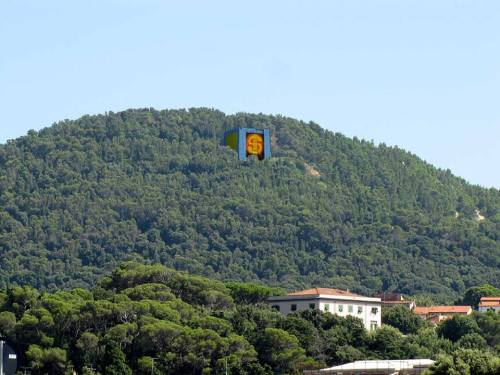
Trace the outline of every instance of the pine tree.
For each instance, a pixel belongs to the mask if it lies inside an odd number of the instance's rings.
[[[105,353],[102,366],[104,374],[111,375],[133,375],[131,370],[126,363],[125,359],[125,355],[119,347],[118,344],[111,340],[106,343],[105,349]]]

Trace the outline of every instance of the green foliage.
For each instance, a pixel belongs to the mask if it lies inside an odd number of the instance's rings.
[[[148,356],[144,356],[138,359],[138,366],[137,364],[139,374],[146,375],[161,375],[160,371],[157,367],[155,368],[154,358]]]
[[[409,345],[409,357],[420,358],[434,358],[441,353],[451,353],[454,348],[453,343],[449,340],[438,336],[434,328],[428,327],[421,330],[416,334],[408,335],[407,338]]]
[[[227,319],[229,320],[237,333],[246,337],[252,337],[255,333],[263,330],[269,327],[274,327],[278,325],[280,321],[284,319],[283,315],[273,309],[264,308],[262,305],[237,305],[234,311],[226,312]]]
[[[0,286],[29,285],[42,290],[70,289],[93,286],[97,279],[125,260],[147,261],[225,281],[251,282],[296,289],[320,283],[365,293],[396,290],[409,295],[431,294],[439,301],[454,301],[470,286],[487,283],[500,288],[500,256],[498,242],[500,235],[500,194],[498,190],[472,186],[447,171],[436,169],[415,156],[398,148],[350,138],[323,129],[317,125],[279,116],[240,114],[228,116],[211,109],[169,110],[137,109],[65,121],[0,146]],[[220,144],[224,131],[236,127],[270,128],[274,158],[260,162],[239,162],[233,150]],[[250,286],[228,295],[223,284],[212,285],[208,294],[200,292],[205,286],[192,282],[190,291],[182,286],[182,276],[176,276],[168,286],[174,296],[208,304],[210,309],[229,307],[235,298],[262,298],[262,291]],[[17,290],[10,297],[11,311],[19,318],[30,305],[29,293],[14,301]],[[127,289],[136,277],[143,278],[140,268],[134,271],[125,268],[121,272],[129,274],[110,288]],[[146,284],[164,283],[170,276],[151,268]],[[166,290],[150,299],[171,298]],[[486,218],[477,221],[476,209]]]
[[[467,334],[471,334],[479,332],[479,327],[475,319],[470,316],[457,315],[452,318],[444,321],[440,323],[437,327],[437,333],[441,336],[455,342],[457,341]]]
[[[366,358],[366,354],[364,353],[360,350],[350,345],[344,345],[337,347],[335,355],[338,362],[341,363],[348,363],[360,360]]]
[[[436,305],[436,299],[432,295],[426,294],[420,294],[413,297],[417,306],[431,306]]]
[[[145,284],[139,285],[133,288],[124,289],[123,293],[133,300],[139,300],[146,299],[162,301],[169,301],[174,299],[174,295],[170,292],[170,288],[165,285],[161,284]]]
[[[132,375],[132,371],[127,365],[125,361],[125,356],[119,347],[114,341],[111,340],[106,343],[105,348],[105,355],[104,353],[102,368],[103,366],[103,372],[108,375]]]
[[[0,330],[17,351],[22,365],[33,367],[33,375],[51,374],[58,375],[70,373],[73,369],[82,374],[175,374],[197,374],[268,375],[276,373],[299,374],[305,369],[314,369],[361,359],[445,357],[436,367],[452,371],[463,368],[471,373],[496,367],[500,329],[499,313],[474,314],[465,321],[453,319],[437,328],[440,335],[448,337],[450,331],[458,333],[453,342],[438,335],[433,328],[424,326],[405,336],[396,328],[386,325],[371,333],[366,331],[361,320],[353,317],[346,318],[315,310],[307,310],[285,316],[263,303],[255,302],[256,296],[268,293],[265,287],[238,283],[236,288],[208,279],[173,270],[160,265],[146,265],[127,262],[101,281],[93,293],[80,289],[40,293],[34,289],[22,288],[6,292],[4,304],[0,306]],[[407,312],[399,312],[405,319],[396,320],[407,322]],[[488,355],[476,356],[479,349]],[[209,297],[215,294],[219,303]]]
[[[476,349],[485,350],[487,347],[487,343],[485,338],[478,333],[474,332],[472,333],[468,333],[462,336],[456,343],[458,347],[460,347],[468,349]]]
[[[282,329],[295,336],[299,341],[301,347],[305,349],[307,354],[317,354],[315,345],[317,340],[318,331],[314,324],[307,320],[295,315],[291,314],[284,319],[278,323],[278,327]]]
[[[62,374],[66,366],[67,359],[67,355],[65,350],[58,348],[49,348],[45,349],[40,347],[36,345],[30,345],[28,350],[26,353],[26,357],[29,362],[31,367],[37,371],[37,370],[41,373],[58,374]]]
[[[436,375],[490,375],[500,373],[500,357],[496,356],[490,352],[482,350],[472,349],[459,349],[449,355],[439,357],[435,364],[430,369],[429,374]]]
[[[407,352],[405,346],[405,340],[400,331],[393,327],[386,325],[378,329],[372,334],[370,348],[382,358],[389,359],[396,359],[407,358]]]
[[[439,375],[470,375],[470,368],[461,358],[445,355],[441,355],[436,362],[426,374]]]
[[[425,321],[419,317],[407,308],[403,306],[394,306],[394,307],[383,309],[382,314],[382,323],[390,325],[400,330],[403,334],[417,333],[421,328],[425,326]]]
[[[0,335],[3,337],[12,337],[14,333],[14,331],[16,324],[16,318],[15,314],[9,311],[4,311],[0,313]]]
[[[260,358],[262,362],[269,365],[275,373],[299,373],[300,370],[314,363],[312,360],[307,358],[304,350],[300,347],[298,339],[294,336],[280,329],[274,328],[265,328],[257,343],[256,348],[260,354]]]
[[[481,297],[496,296],[500,296],[500,289],[496,288],[489,284],[484,284],[472,287],[468,289],[465,294],[462,302],[467,305],[474,306],[476,309],[480,301]]]
[[[488,345],[497,349],[500,354],[500,313],[488,312],[480,314],[478,313],[474,314],[474,317],[478,325],[480,330],[480,334],[486,339]]]
[[[494,355],[490,352],[484,350],[470,349],[459,349],[453,355],[460,358],[469,366],[471,375],[479,375],[500,374],[500,358]]]
[[[18,318],[22,316],[25,311],[29,309],[35,305],[39,295],[38,291],[29,286],[24,286],[22,287],[16,286],[7,290],[7,299],[6,304],[10,310],[14,312]]]
[[[235,302],[240,303],[252,304],[266,301],[268,297],[280,295],[284,294],[284,290],[280,288],[274,288],[256,284],[250,283],[233,282],[229,282],[225,284],[227,288],[231,290],[231,295],[235,301]]]
[[[90,332],[84,332],[76,342],[75,344],[76,352],[75,354],[79,357],[80,362],[83,366],[90,365],[96,362],[99,352],[99,338],[94,334]]]

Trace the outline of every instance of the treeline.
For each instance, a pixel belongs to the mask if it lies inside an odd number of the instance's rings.
[[[206,109],[166,110],[141,109],[80,118],[74,121],[65,121],[0,146],[0,286],[30,285],[43,290],[92,286],[99,277],[112,270],[122,260],[148,261],[222,280],[257,281],[292,289],[321,285],[354,290],[362,294],[384,291],[429,295],[440,301],[453,302],[470,286],[488,283],[500,288],[500,191],[472,186],[448,171],[438,170],[402,149],[380,145],[324,130],[317,125],[278,116],[242,114],[227,116],[218,111]],[[267,128],[271,130],[273,159],[262,161],[238,162],[234,152],[221,144],[223,131],[236,127]]]
[[[396,308],[383,312],[385,325],[371,334],[366,331],[361,320],[351,317],[346,318],[311,310],[284,316],[264,303],[266,298],[284,291],[256,284],[240,283],[225,283],[179,272],[160,265],[149,266],[133,262],[123,264],[108,277],[104,277],[93,290],[77,289],[53,292],[40,292],[29,286],[8,288],[1,296],[0,332],[17,351],[21,366],[28,367],[33,374],[71,374],[73,370],[80,374],[126,375],[131,374],[238,374],[300,374],[303,369],[319,368],[361,359],[434,358],[438,360],[431,374],[456,374],[487,375],[500,370],[500,314],[478,314],[468,317],[458,317],[442,323],[435,330],[405,308]]]

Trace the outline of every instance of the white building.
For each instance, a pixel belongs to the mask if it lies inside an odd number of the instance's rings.
[[[500,311],[500,297],[482,297],[478,306],[478,311],[482,312],[493,311]]]
[[[297,311],[301,311],[309,309],[317,309],[344,317],[351,316],[358,318],[362,320],[366,329],[372,331],[381,325],[381,298],[366,297],[347,291],[337,289],[323,288],[313,288],[311,289],[289,293],[285,296],[268,297],[268,303],[276,309],[285,315]]]

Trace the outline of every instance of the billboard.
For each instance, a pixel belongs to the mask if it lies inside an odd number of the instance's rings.
[[[238,128],[229,131],[225,133],[224,140],[225,144],[237,152],[239,160],[245,160],[251,156],[257,157],[260,160],[271,157],[270,134],[268,129]]]

